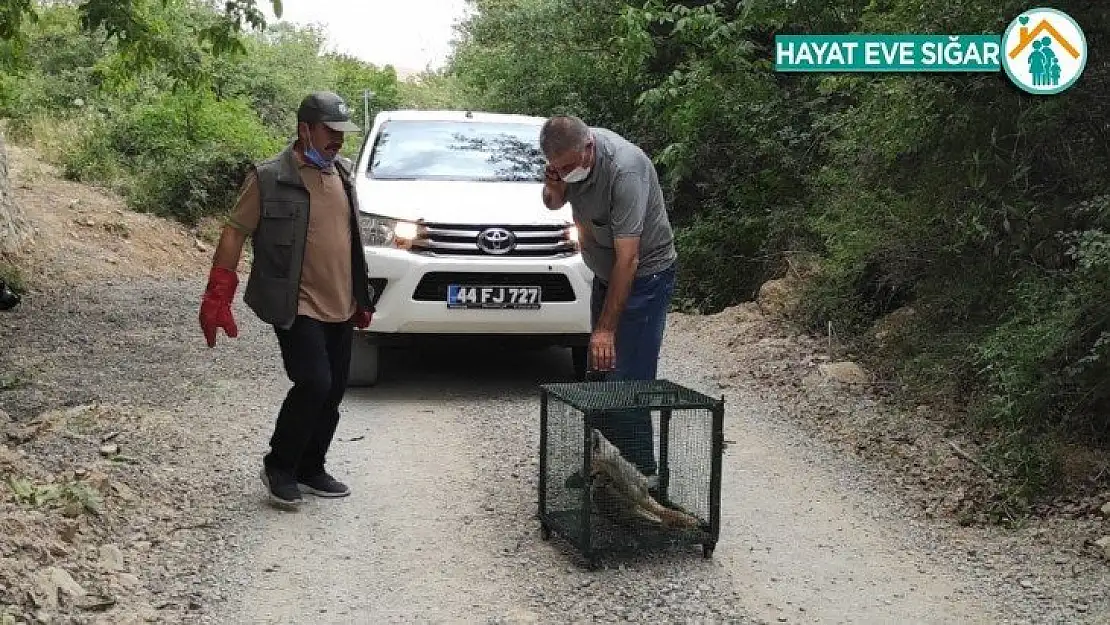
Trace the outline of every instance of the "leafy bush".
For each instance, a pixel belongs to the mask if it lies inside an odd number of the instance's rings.
[[[150,102],[137,104],[114,121],[109,130],[109,140],[116,151],[124,158],[135,159],[139,164],[146,165],[149,160],[163,163],[168,159],[192,151],[205,151],[215,149],[236,150],[258,155],[267,154],[282,143],[261,121],[246,102],[241,100],[218,100],[209,94],[179,93],[164,95]]]
[[[89,184],[100,184],[121,193],[126,193],[133,178],[128,165],[120,159],[118,153],[114,150],[109,137],[109,123],[104,116],[93,116],[88,117],[84,126],[75,133],[67,149],[62,152],[60,159],[63,173],[67,178]]]
[[[258,159],[253,155],[243,152],[220,150],[210,152],[198,151],[182,155],[178,160],[150,170],[149,175],[138,182],[130,198],[132,206],[139,210],[173,218],[189,225],[195,225],[204,217],[225,212],[232,207],[249,164]]]
[[[175,218],[191,225],[204,216],[222,212],[230,208],[248,163],[270,156],[283,146],[283,141],[265,128],[246,102],[239,100],[215,100],[211,95],[167,96],[150,103],[138,105],[113,123],[107,133],[107,140],[115,153],[130,161],[132,170],[139,172],[128,201],[135,209]]]

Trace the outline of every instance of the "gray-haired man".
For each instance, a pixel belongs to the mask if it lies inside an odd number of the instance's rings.
[[[643,150],[609,129],[591,128],[575,116],[554,116],[541,128],[540,145],[548,161],[542,198],[549,209],[559,209],[569,200],[579,232],[584,262],[595,273],[591,300],[592,334],[589,348],[593,367],[613,380],[655,380],[659,355],[675,281],[676,251],[659,181],[653,163]],[[650,411],[637,410],[615,416],[599,428],[640,470],[651,477],[656,471]]]

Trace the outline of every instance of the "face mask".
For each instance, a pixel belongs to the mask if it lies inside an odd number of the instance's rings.
[[[579,166],[566,175],[562,177],[564,182],[569,183],[577,183],[585,180],[588,176],[592,168],[579,165]]]
[[[579,166],[563,177],[563,180],[568,183],[577,183],[582,181],[587,178],[590,172],[590,168],[586,168]]]
[[[330,169],[335,160],[334,157],[328,158],[318,151],[312,144],[311,139],[309,139],[309,148],[304,153],[305,158],[320,169]]]

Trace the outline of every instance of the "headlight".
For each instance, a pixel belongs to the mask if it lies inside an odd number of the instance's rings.
[[[571,224],[566,227],[566,236],[571,245],[574,250],[580,249],[580,236],[579,229],[576,224]]]
[[[395,247],[405,249],[409,248],[412,242],[419,234],[419,229],[416,223],[361,213],[359,217],[359,224],[364,245],[374,247]]]
[[[394,234],[396,238],[410,241],[416,239],[419,234],[419,230],[417,224],[405,221],[398,221],[394,229]]]

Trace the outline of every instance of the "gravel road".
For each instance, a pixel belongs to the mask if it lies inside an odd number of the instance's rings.
[[[704,561],[696,550],[657,558],[602,561],[611,568],[594,574],[579,568],[560,541],[541,542],[534,519],[539,406],[534,387],[565,366],[557,353],[514,357],[517,366],[479,367],[477,388],[464,378],[474,373],[472,365],[448,366],[449,354],[434,354],[400,363],[397,378],[375,389],[350,394],[338,436],[342,439],[336,454],[337,470],[350,481],[355,494],[344,502],[319,501],[294,519],[271,512],[260,517],[256,541],[229,569],[246,572],[241,596],[230,599],[216,622],[344,622],[363,617],[392,622],[822,622],[990,622],[990,608],[966,596],[949,570],[912,550],[878,511],[888,506],[844,492],[835,474],[826,473],[806,450],[760,421],[761,403],[742,396],[730,399],[726,438],[738,442],[729,448],[723,485],[723,537],[712,561]],[[686,356],[679,367],[666,366],[664,375],[697,386],[699,365]],[[677,355],[669,344],[668,363]]]
[[[18,420],[56,406],[109,401],[173,414],[173,477],[151,478],[141,495],[166,510],[160,520],[184,528],[170,542],[129,541],[135,526],[121,530],[125,559],[140,562],[142,610],[124,601],[97,621],[220,623],[478,622],[482,623],[657,622],[802,623],[1107,622],[1106,566],[1077,555],[1039,563],[1051,553],[994,530],[969,535],[911,513],[862,464],[799,430],[769,388],[716,383],[719,358],[689,350],[705,324],[678,315],[667,335],[662,375],[727,400],[721,540],[711,561],[695,550],[607,561],[599,571],[582,570],[560,540],[540,541],[535,515],[538,436],[538,384],[564,374],[567,355],[558,351],[521,353],[488,348],[392,355],[388,378],[375,388],[352,390],[347,396],[329,468],[353,488],[351,498],[310,501],[299,513],[280,512],[266,504],[257,474],[276,408],[286,388],[273,335],[237,303],[241,334],[209,351],[194,323],[202,281],[191,279],[99,285],[28,297],[22,308],[5,316],[0,338],[9,345],[0,364],[33,370],[33,383],[0,393],[0,403]],[[158,446],[159,429],[146,429],[134,438]],[[1035,585],[1020,583],[1038,569]],[[1070,566],[1071,576],[1053,574]]]

